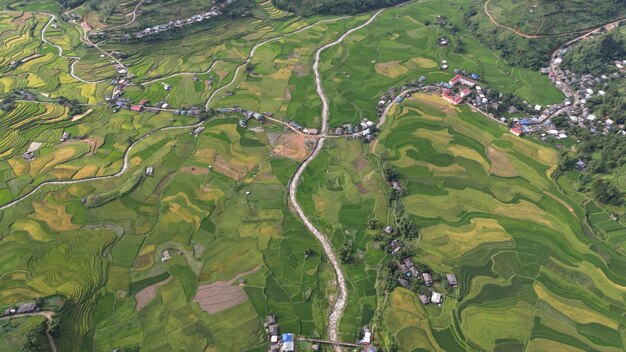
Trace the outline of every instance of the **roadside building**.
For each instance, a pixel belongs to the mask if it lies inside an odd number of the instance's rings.
[[[291,352],[295,351],[295,346],[294,335],[292,334],[288,333],[282,335],[282,342],[281,351],[284,352]]]
[[[473,87],[475,85],[475,81],[462,75],[458,74],[450,80],[449,83],[450,86],[453,87],[459,84],[465,85],[469,87]]]
[[[18,314],[21,314],[30,313],[36,310],[36,307],[35,303],[31,303],[33,302],[29,303],[25,303],[20,305],[17,311]]]
[[[510,130],[511,133],[519,137],[520,136],[524,133],[523,132],[520,128],[516,127],[512,127]]]

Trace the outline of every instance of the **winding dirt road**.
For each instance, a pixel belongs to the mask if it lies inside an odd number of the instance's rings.
[[[300,165],[296,171],[289,184],[289,198],[292,205],[297,214],[311,233],[313,233],[321,244],[328,260],[331,264],[335,272],[338,290],[338,296],[331,311],[327,328],[328,339],[332,341],[338,341],[339,331],[339,324],[345,308],[347,300],[347,287],[344,275],[342,271],[341,266],[326,235],[316,228],[309,219],[298,202],[297,197],[297,187],[304,171],[308,166],[319,154],[323,148],[326,133],[328,129],[329,109],[328,97],[325,94],[319,69],[321,54],[323,51],[340,43],[348,36],[354,32],[372,23],[377,16],[385,10],[379,10],[364,23],[347,31],[338,39],[321,47],[315,54],[315,61],[313,67],[316,83],[316,89],[322,103],[322,124],[321,131],[322,137],[318,139],[314,149],[311,153]],[[334,346],[335,351],[341,352],[342,350],[340,346]]]
[[[43,13],[51,18],[50,19],[43,28],[41,32],[41,41],[56,48],[59,52],[58,56],[65,58],[72,61],[70,65],[69,75],[73,78],[81,82],[86,83],[95,83],[102,82],[102,80],[98,81],[91,81],[83,79],[75,75],[74,70],[74,66],[80,59],[80,57],[74,56],[68,56],[64,55],[64,51],[62,47],[58,45],[54,44],[46,39],[45,33],[49,26],[57,19],[55,15],[47,13]]]

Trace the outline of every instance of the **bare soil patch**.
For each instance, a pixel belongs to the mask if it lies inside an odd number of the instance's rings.
[[[240,164],[236,165],[235,163],[231,163],[225,159],[222,155],[217,155],[215,158],[214,170],[220,173],[233,179],[234,180],[238,180],[246,175],[248,171]]]
[[[361,153],[358,158],[353,161],[352,164],[355,169],[357,172],[361,172],[363,170],[367,167],[368,163],[363,154]]]
[[[165,280],[149,286],[145,288],[140,291],[135,295],[136,303],[136,311],[139,311],[149,304],[156,295],[158,288],[168,283],[172,278],[171,276]]]
[[[194,301],[198,303],[201,309],[210,314],[214,314],[240,304],[246,301],[247,297],[241,285],[233,285],[233,283],[242,277],[258,271],[261,267],[256,265],[256,267],[246,272],[237,275],[229,281],[218,281],[208,285],[200,286],[198,288]]]
[[[310,147],[306,144],[314,140],[302,134],[287,132],[280,135],[275,144],[273,151],[274,154],[300,161],[304,160],[310,154]]]

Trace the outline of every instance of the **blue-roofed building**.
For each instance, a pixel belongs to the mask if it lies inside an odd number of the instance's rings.
[[[402,103],[404,99],[404,98],[403,96],[399,96],[396,98],[396,102],[398,103]]]
[[[282,334],[282,344],[281,351],[286,352],[291,352],[295,351],[295,348],[294,335],[289,333],[285,333],[287,334]]]
[[[477,74],[473,73],[472,72],[471,77],[472,79],[477,80],[479,77]]]

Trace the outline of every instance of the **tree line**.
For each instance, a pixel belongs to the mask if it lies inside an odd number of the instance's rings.
[[[316,0],[272,0],[273,4],[280,9],[303,15],[322,14],[326,15],[349,14],[353,14],[381,8],[393,6],[406,1],[407,0]]]

